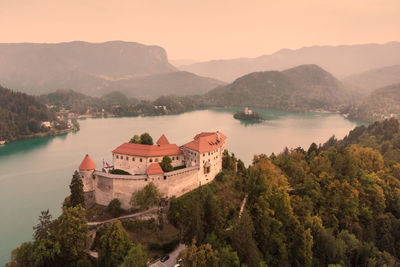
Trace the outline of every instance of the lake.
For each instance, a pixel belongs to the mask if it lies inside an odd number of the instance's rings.
[[[30,240],[33,232],[32,227],[37,224],[37,219],[41,210],[49,209],[55,218],[60,214],[62,201],[69,193],[69,185],[73,172],[77,169],[85,154],[89,154],[100,169],[103,159],[111,163],[111,151],[124,142],[128,141],[135,134],[150,132],[155,142],[163,132],[172,144],[182,145],[191,140],[198,133],[204,131],[220,131],[227,136],[227,149],[245,162],[246,165],[250,164],[254,154],[263,153],[269,155],[273,152],[278,153],[283,151],[284,147],[295,148],[300,146],[307,150],[311,142],[323,143],[333,135],[339,138],[343,137],[359,123],[344,118],[337,114],[315,113],[293,113],[264,109],[254,109],[267,120],[260,123],[246,123],[234,119],[233,114],[239,109],[214,109],[189,112],[177,115],[146,117],[130,117],[80,120],[81,131],[60,136],[17,141],[0,147],[0,267],[8,262],[11,250],[16,247],[23,241]]]

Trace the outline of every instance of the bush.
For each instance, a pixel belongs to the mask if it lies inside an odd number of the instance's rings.
[[[133,208],[137,208],[135,207],[139,206],[141,210],[146,210],[153,206],[158,204],[160,200],[161,196],[161,195],[157,187],[152,182],[147,185],[141,190],[133,193],[131,199],[130,203],[132,207]]]
[[[111,201],[110,202],[107,207],[107,211],[114,217],[119,217],[117,216],[121,215],[122,211],[121,207],[121,203],[119,199],[116,198]]]
[[[130,173],[120,169],[112,169],[114,170],[110,170],[109,174],[110,172],[110,174],[125,175],[131,175]]]
[[[160,164],[161,167],[164,172],[169,172],[174,170],[173,166],[172,165],[172,161],[170,157],[168,156],[164,156],[161,163]]]

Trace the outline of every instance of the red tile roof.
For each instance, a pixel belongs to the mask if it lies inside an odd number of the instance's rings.
[[[96,165],[95,164],[88,154],[84,157],[84,158],[79,167],[79,170],[94,170],[96,169]]]
[[[174,144],[160,145],[149,145],[129,143],[125,143],[120,146],[111,152],[116,153],[130,155],[148,157],[163,156],[167,156],[183,154],[183,152],[178,146]]]
[[[158,145],[166,145],[170,144],[168,140],[164,134],[162,134],[162,135],[158,140],[156,143]]]
[[[159,163],[152,163],[148,168],[146,172],[149,175],[153,175],[162,174],[164,173]]]
[[[226,136],[221,133],[217,131],[218,132],[205,132],[198,134],[194,137],[194,140],[184,145],[183,146],[189,149],[197,151],[201,153],[203,153],[211,151],[216,149],[222,146],[226,139]]]

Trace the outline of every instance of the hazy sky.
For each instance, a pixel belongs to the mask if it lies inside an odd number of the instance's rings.
[[[224,0],[108,0],[0,0],[0,42],[57,42],[79,40],[94,42],[114,40],[134,41],[146,44],[160,45],[166,49],[171,59],[191,59],[202,60],[241,57],[253,57],[274,52],[283,48],[297,48],[314,45],[330,45],[364,43],[383,43],[400,39],[400,0]]]

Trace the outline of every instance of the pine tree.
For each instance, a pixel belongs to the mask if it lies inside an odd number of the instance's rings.
[[[101,242],[98,262],[100,266],[110,267],[113,266],[118,266],[122,263],[132,246],[131,242],[128,237],[127,231],[123,228],[122,224],[119,220],[115,220],[112,225],[101,238],[100,244]]]
[[[70,186],[71,195],[70,202],[73,207],[77,207],[75,206],[80,205],[83,207],[85,206],[84,194],[83,189],[83,183],[81,178],[78,172],[76,170],[72,178]]]

